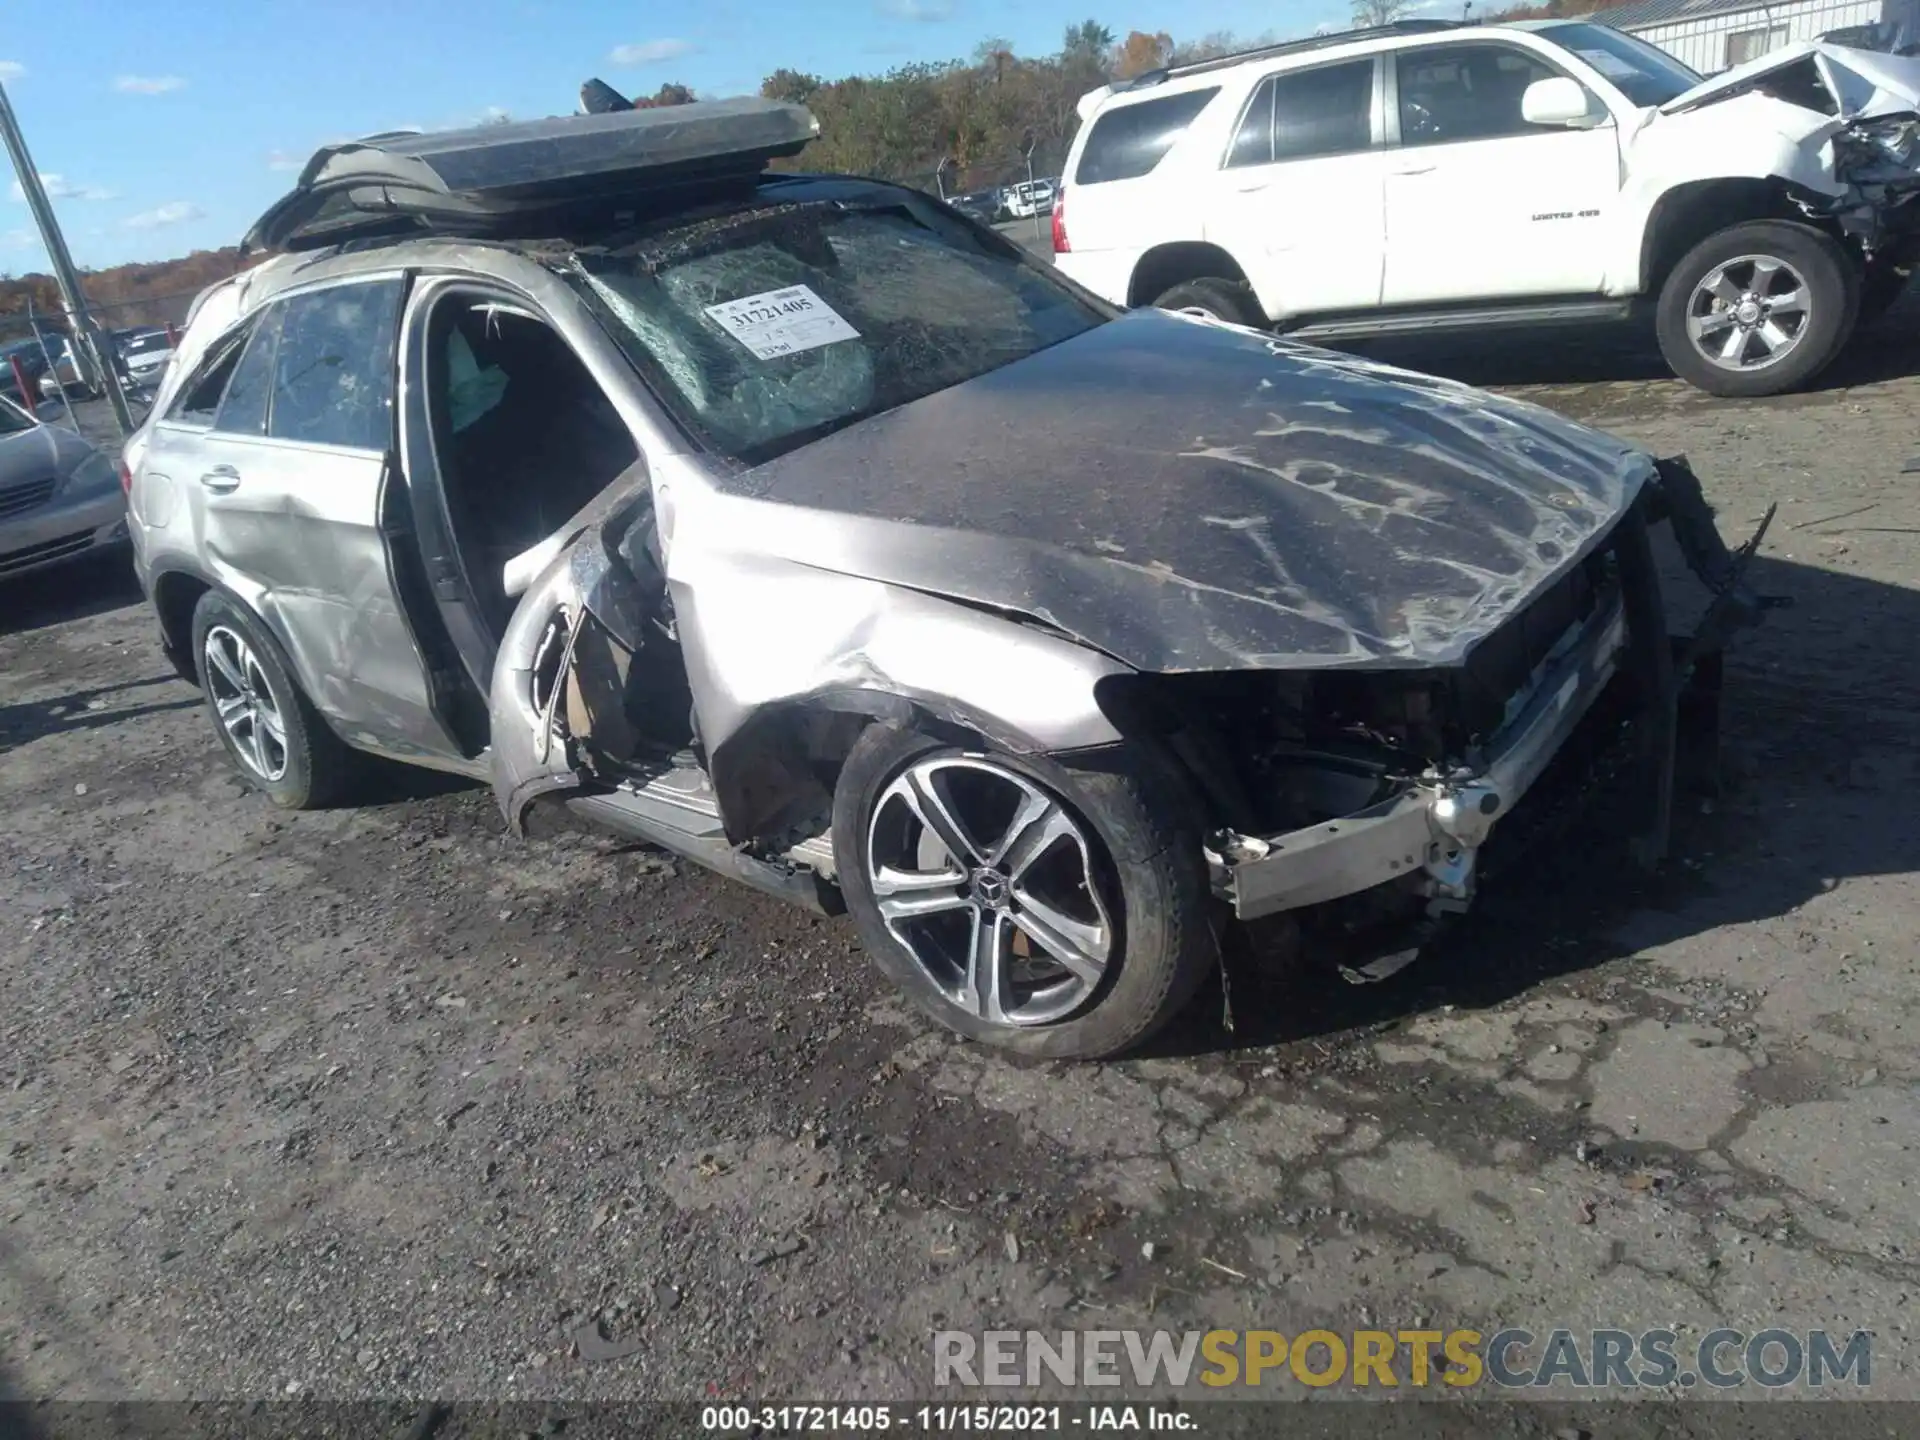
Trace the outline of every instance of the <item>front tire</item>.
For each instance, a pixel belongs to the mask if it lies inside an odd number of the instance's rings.
[[[1155,308],[1200,316],[1252,328],[1266,328],[1268,323],[1248,285],[1216,277],[1201,277],[1177,284],[1161,294],[1153,303]]]
[[[1754,397],[1785,393],[1806,385],[1834,359],[1855,328],[1860,302],[1860,268],[1835,239],[1811,226],[1781,221],[1759,221],[1733,225],[1708,237],[1681,258],[1664,283],[1657,303],[1656,330],[1662,353],[1677,376],[1710,393],[1730,397]]]
[[[330,729],[293,680],[290,667],[273,635],[243,605],[212,589],[201,597],[193,614],[193,654],[208,712],[232,765],[277,806],[291,810],[322,809],[342,799],[358,774],[357,757]]]
[[[877,964],[927,1015],[970,1039],[1036,1058],[1100,1059],[1127,1052],[1165,1025],[1190,999],[1215,958],[1201,848],[1182,792],[1151,756],[1125,749],[1102,770],[1068,769],[1047,760],[954,745],[896,726],[874,725],[858,740],[838,780],[834,809],[834,843],[841,887],[866,949]]]

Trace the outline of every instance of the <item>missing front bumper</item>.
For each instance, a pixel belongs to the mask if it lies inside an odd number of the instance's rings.
[[[1704,664],[1718,672],[1718,657],[1733,633],[1758,624],[1766,611],[1786,602],[1754,594],[1745,577],[1775,511],[1770,507],[1754,534],[1737,552],[1726,548],[1698,480],[1682,456],[1655,462],[1657,479],[1616,530],[1613,543],[1621,590],[1542,666],[1525,706],[1497,735],[1478,766],[1417,783],[1367,810],[1276,836],[1218,835],[1205,851],[1213,886],[1244,920],[1312,906],[1401,881],[1425,897],[1430,918],[1465,909],[1473,893],[1480,847],[1558,756],[1618,675],[1632,682],[1643,720],[1636,776],[1643,821],[1634,852],[1648,865],[1664,858],[1671,816],[1681,701]],[[1671,641],[1647,528],[1667,521],[1688,567],[1714,597],[1693,634]]]
[[[1552,761],[1616,675],[1628,640],[1625,614],[1618,601],[1589,621],[1563,655],[1548,665],[1529,703],[1501,732],[1486,763],[1472,774],[1413,785],[1394,798],[1350,816],[1272,837],[1229,836],[1209,847],[1206,855],[1215,889],[1244,920],[1318,904],[1412,877],[1422,877],[1433,900],[1458,909],[1471,897],[1477,852],[1498,819],[1513,808]]]

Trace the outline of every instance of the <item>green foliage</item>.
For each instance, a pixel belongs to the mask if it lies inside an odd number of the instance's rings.
[[[1144,64],[1204,57],[1237,48],[1232,35],[1216,34],[1182,47],[1165,35],[1130,35],[1122,43],[1109,28],[1091,19],[1067,28],[1057,54],[1022,57],[1001,37],[983,38],[969,60],[902,66],[883,74],[830,80],[788,69],[775,70],[761,84],[762,96],[807,104],[821,124],[821,137],[785,168],[865,174],[933,187],[935,171],[949,158],[948,191],[978,188],[1026,178],[1023,139],[1032,136],[1034,175],[1058,174],[1078,123],[1077,103],[1083,95]]]

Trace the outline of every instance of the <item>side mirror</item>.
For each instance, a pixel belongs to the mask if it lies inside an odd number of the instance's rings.
[[[1605,111],[1593,103],[1587,92],[1577,81],[1565,76],[1556,76],[1531,83],[1524,92],[1522,103],[1522,117],[1528,124],[1574,128],[1593,128],[1604,121]]]

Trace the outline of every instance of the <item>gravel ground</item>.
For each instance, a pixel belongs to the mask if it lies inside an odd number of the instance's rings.
[[[1871,1329],[1876,1396],[1920,1394],[1909,1326],[1920,1275],[1920,1072],[1916,774],[1920,745],[1920,501],[1900,462],[1920,448],[1920,368],[1899,329],[1876,337],[1813,395],[1720,403],[1657,376],[1632,342],[1574,337],[1398,357],[1511,389],[1695,463],[1734,538],[1780,501],[1757,579],[1793,601],[1730,665],[1729,792],[1681,818],[1675,862],[1642,880],[1585,830],[1507,880],[1441,952],[1374,988],[1246,965],[1231,975],[1231,1031],[1215,988],[1151,1056],[1104,1066],[1025,1066],[950,1039],[910,1014],[862,959],[847,922],[813,920],[679,862],[587,835],[511,842],[485,791],[401,776],[375,804],[332,813],[280,815],[225,768],[195,693],[167,675],[129,579],[103,564],[0,591],[0,1332],[0,1392],[57,1397],[907,1397],[928,1391],[930,1328],[1499,1325]]]

